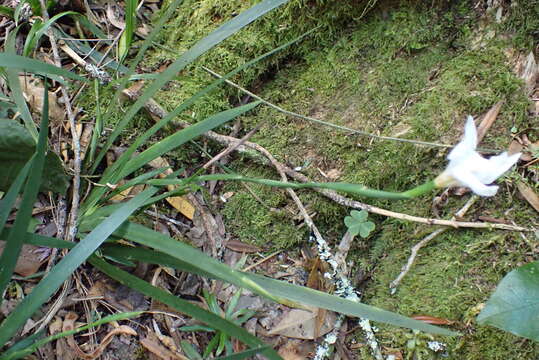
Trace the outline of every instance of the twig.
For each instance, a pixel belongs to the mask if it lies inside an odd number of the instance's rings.
[[[411,254],[401,272],[397,277],[397,278],[390,283],[390,291],[391,295],[395,294],[398,285],[411,268],[420,249],[436,237],[450,229],[451,228],[445,227],[436,230],[424,238],[411,248]],[[460,210],[456,212],[452,219],[454,219],[457,217],[463,217],[469,209],[478,198],[474,194]]]
[[[335,202],[344,206],[367,211],[376,214],[388,217],[431,225],[438,225],[455,228],[465,228],[494,229],[516,231],[533,231],[530,229],[514,225],[483,222],[464,222],[420,217],[396,212],[377,207],[347,198],[331,190],[317,189],[313,189]],[[265,148],[256,143],[246,141],[243,145],[238,146],[235,150],[241,153],[251,156],[256,160],[261,161],[260,157],[257,153],[263,154],[268,152]],[[225,146],[230,146],[239,142],[240,139],[233,137],[219,134],[213,131],[209,131],[202,135]],[[145,106],[146,110],[155,118],[158,119],[166,117],[167,113],[158,103],[151,99]],[[304,182],[311,182],[306,176],[292,169],[277,161],[282,170],[289,176],[297,181]],[[177,120],[171,122],[175,127],[185,128],[192,125],[186,122]],[[136,100],[139,96],[135,93],[126,89],[122,92],[131,99]],[[266,165],[268,164],[262,161]]]
[[[202,169],[207,169],[213,164],[229,154],[233,151],[238,147],[242,145],[259,130],[263,123],[262,122],[258,124],[244,136],[236,143],[228,147],[220,153],[207,162],[207,163],[203,165]]]

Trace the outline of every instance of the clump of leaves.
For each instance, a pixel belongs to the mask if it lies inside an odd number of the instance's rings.
[[[368,218],[368,212],[364,210],[359,211],[355,210],[350,211],[350,216],[346,216],[344,220],[345,225],[347,226],[348,230],[352,236],[357,236],[358,234],[363,238],[367,238],[375,228],[375,224],[372,222],[367,220]]]
[[[256,311],[243,308],[236,311],[235,310],[242,291],[241,289],[234,294],[225,311],[222,310],[219,305],[215,295],[203,290],[203,296],[210,311],[219,316],[221,316],[239,326],[248,321],[251,317],[255,315]],[[194,325],[190,326],[185,326],[180,328],[181,331],[198,331],[215,332],[215,334],[208,344],[201,358],[207,358],[215,349],[215,355],[220,356],[226,348],[226,355],[232,355],[234,352],[233,346],[230,337],[230,335],[211,326],[203,325]],[[190,348],[186,353],[191,353],[195,349]],[[193,356],[192,359],[198,358],[197,356]]]

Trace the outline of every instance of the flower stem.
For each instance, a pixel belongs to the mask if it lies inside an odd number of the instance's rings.
[[[407,196],[410,197],[416,197],[422,195],[431,191],[436,188],[435,182],[431,180],[426,183],[425,183],[407,191],[403,192],[402,194]]]

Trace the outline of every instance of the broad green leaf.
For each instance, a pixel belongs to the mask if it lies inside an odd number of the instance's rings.
[[[8,218],[9,214],[24,183],[26,179],[33,161],[34,157],[32,157],[24,166],[18,174],[5,195],[0,201],[0,229],[3,229]]]
[[[83,239],[55,266],[50,271],[33,289],[31,293],[22,300],[16,308],[3,322],[0,326],[0,347],[6,343],[26,321],[30,316],[42,306],[48,299],[75,270],[79,266],[129,217],[132,213],[142,206],[144,202],[156,192],[156,188],[150,187],[134,197],[134,198],[124,204],[116,211],[111,215],[105,219],[98,225]],[[26,232],[14,231],[15,229],[10,232],[7,245],[9,245],[10,237],[16,234],[26,235]],[[18,236],[23,239],[25,236]],[[3,253],[7,253],[6,249]]]
[[[6,191],[13,182],[18,174],[33,155],[36,149],[36,145],[31,135],[27,129],[14,120],[0,119],[0,166],[3,170],[0,173],[0,191]],[[45,165],[43,171],[43,177],[40,188],[41,191],[50,191],[65,194],[69,183],[68,178],[64,171],[61,160],[54,152],[50,151],[45,156]]]
[[[181,312],[207,324],[211,324],[211,326],[237,338],[246,344],[254,348],[259,349],[266,347],[259,339],[248,332],[244,329],[221,317],[199,307],[189,302],[162,290],[137,277],[115,267],[103,260],[94,256],[89,260],[93,265],[112,278],[127,286],[170,306]],[[273,349],[260,350],[265,356],[271,359],[281,359]]]
[[[0,67],[5,67],[18,69],[37,74],[51,74],[65,77],[73,80],[77,80],[86,82],[86,79],[69,71],[63,69],[40,61],[25,57],[4,52],[0,52]]]
[[[477,318],[478,323],[490,325],[523,337],[537,341],[539,341],[539,261],[535,261],[512,271],[504,277],[497,287],[494,293],[488,301],[486,305]]]

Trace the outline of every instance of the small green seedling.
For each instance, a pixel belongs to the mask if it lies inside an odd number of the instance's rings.
[[[350,211],[350,216],[346,216],[344,220],[345,225],[347,226],[348,230],[352,236],[357,236],[358,234],[363,238],[368,237],[371,232],[375,229],[375,225],[372,221],[367,221],[368,216],[368,212],[364,210],[359,211],[355,210]]]

